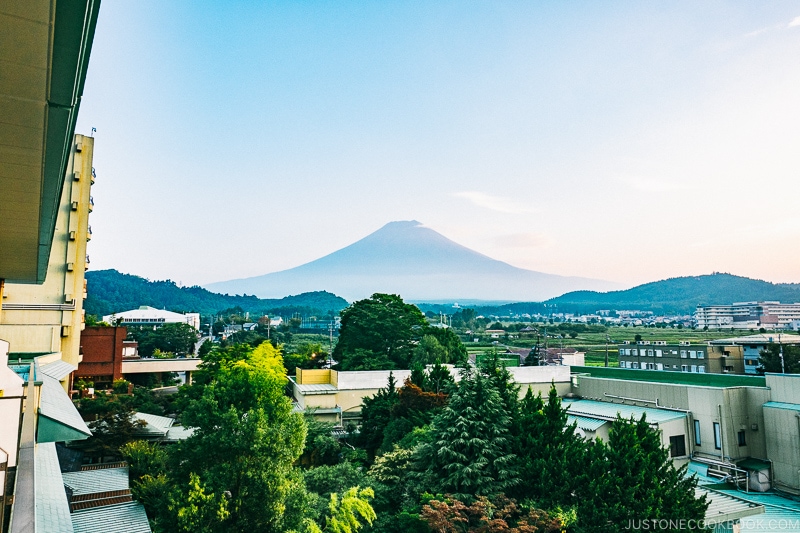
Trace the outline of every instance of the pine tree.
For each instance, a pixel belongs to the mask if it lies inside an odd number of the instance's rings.
[[[458,387],[441,413],[435,418],[432,442],[421,449],[418,456],[425,464],[428,473],[434,481],[436,491],[453,494],[459,499],[470,501],[476,496],[490,496],[505,492],[517,483],[516,459],[512,452],[511,419],[498,392],[484,375],[465,369]]]
[[[704,497],[698,500],[695,496],[696,478],[685,476],[686,466],[676,469],[670,459],[668,450],[661,445],[660,434],[649,425],[644,414],[639,421],[618,419],[614,422],[610,431],[608,444],[597,441],[589,449],[590,467],[582,492],[578,509],[579,531],[620,531],[632,520],[702,520],[708,505]]]
[[[518,448],[516,452],[520,459],[520,474],[524,482],[517,487],[516,495],[521,499],[532,499],[540,507],[546,509],[573,506],[577,500],[576,493],[579,487],[586,462],[586,443],[575,431],[575,425],[567,425],[568,416],[560,401],[555,386],[551,385],[547,403],[543,402],[540,394],[535,396],[530,389],[520,404],[520,436],[517,442]]]

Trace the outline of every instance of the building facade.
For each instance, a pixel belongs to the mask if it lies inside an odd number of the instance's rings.
[[[763,328],[768,330],[791,329],[793,322],[800,320],[800,303],[783,303],[775,301],[765,301],[763,302],[743,302],[725,305],[698,306],[695,312],[694,317],[697,327],[713,329],[727,328],[736,329],[759,329]]]
[[[115,313],[103,317],[103,321],[111,325],[132,326],[146,326],[159,327],[168,323],[186,323],[190,325],[195,329],[199,331],[200,325],[200,317],[199,313],[188,313],[184,314],[158,309],[148,306],[142,306],[137,309]]]

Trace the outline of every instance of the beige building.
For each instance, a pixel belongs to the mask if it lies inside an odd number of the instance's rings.
[[[295,377],[289,377],[297,410],[311,410],[320,419],[336,423],[340,425],[347,421],[359,421],[363,399],[374,396],[380,389],[388,386],[389,374],[392,373],[396,381],[396,386],[400,387],[411,374],[410,370],[376,371],[303,370],[298,368]],[[520,391],[521,398],[531,388],[534,393],[541,392],[545,397],[554,382],[560,396],[570,392],[570,372],[568,366],[544,366],[542,367],[511,367],[507,368],[517,383],[521,384]],[[459,370],[451,365],[447,365],[455,380],[460,379]]]
[[[57,352],[61,359],[74,367],[80,362],[80,333],[83,328],[83,303],[86,293],[84,273],[87,267],[87,242],[91,237],[88,219],[92,209],[91,186],[94,181],[92,163],[94,139],[77,134],[70,148],[66,175],[57,211],[56,221],[45,281],[40,284],[6,283],[2,294],[2,316],[0,320],[0,338],[10,342],[10,357],[12,361],[30,361],[33,357]]]

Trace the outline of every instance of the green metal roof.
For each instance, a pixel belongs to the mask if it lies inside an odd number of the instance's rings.
[[[771,401],[764,404],[763,403],[763,407],[768,408],[786,409],[787,410],[800,411],[800,404],[789,403],[785,402],[777,402]]]
[[[73,533],[73,529],[70,514],[69,506],[63,484],[56,449],[54,443],[41,443],[36,445],[34,474],[35,486],[35,531],[51,533]]]
[[[582,416],[568,415],[567,425],[571,425],[576,423],[577,427],[585,431],[589,431],[593,432],[609,422],[607,420],[595,419]]]
[[[78,533],[152,533],[144,508],[139,502],[129,502],[120,504],[104,506],[76,511],[72,514],[72,527],[71,532]]]
[[[717,489],[716,492],[738,498],[755,506],[763,506],[765,513],[742,518],[740,524],[740,533],[756,533],[793,532],[800,533],[800,502],[789,499],[772,492],[763,493],[753,492],[746,493],[742,491]]]
[[[762,376],[751,376],[724,374],[680,372],[649,370],[626,369],[605,367],[572,366],[570,371],[574,374],[587,374],[592,377],[633,381],[652,382],[708,387],[716,387],[720,388],[749,386],[754,387],[766,387],[766,378]]]
[[[127,467],[120,467],[116,468],[103,468],[73,472],[66,472],[62,474],[64,485],[68,487],[73,491],[73,495],[80,495],[93,494],[112,491],[120,491],[129,489],[129,473]]]
[[[638,421],[644,413],[648,422],[655,424],[686,417],[686,413],[663,409],[634,406],[624,404],[591,400],[579,400],[563,399],[562,404],[567,410],[568,415],[582,416],[607,421],[614,421],[619,416],[625,419],[633,418]]]
[[[41,396],[39,409],[40,419],[37,435],[37,442],[55,442],[86,439],[91,436],[91,432],[81,417],[73,403],[62,387],[58,380],[40,371],[36,374],[42,380]]]

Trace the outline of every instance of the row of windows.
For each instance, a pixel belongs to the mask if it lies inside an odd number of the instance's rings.
[[[665,355],[678,355],[678,350],[645,349],[627,349],[620,348],[618,353],[622,356],[638,356],[661,357]],[[702,359],[705,357],[705,353],[701,350],[680,350],[680,358],[690,358],[694,359],[698,358]]]
[[[641,363],[629,361],[620,361],[618,365],[622,368],[656,370],[671,370],[669,364],[665,365],[661,363]],[[672,370],[679,370],[683,372],[705,373],[705,365],[679,365],[672,365]]]
[[[721,450],[721,427],[719,422],[713,422],[714,449]],[[701,433],[701,424],[699,420],[694,420],[695,445],[700,446],[702,442]],[[746,433],[744,429],[737,432],[737,440],[739,446],[746,446]]]

